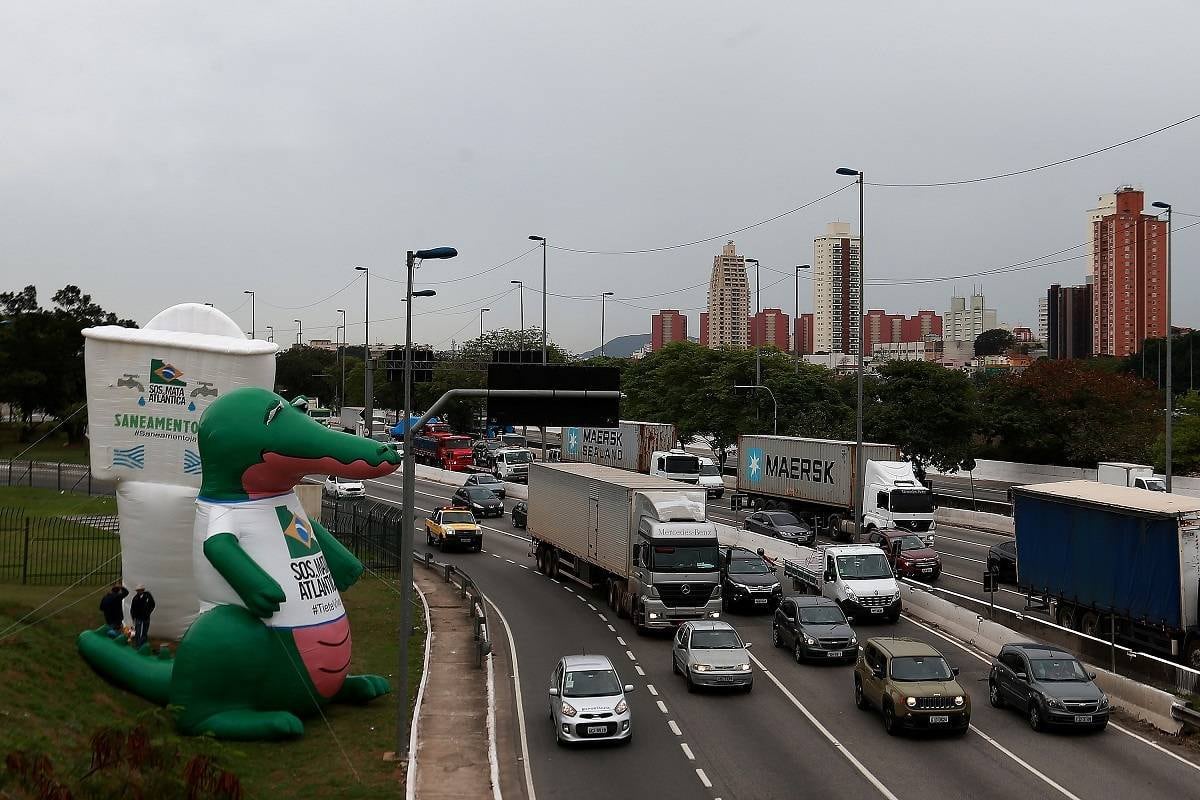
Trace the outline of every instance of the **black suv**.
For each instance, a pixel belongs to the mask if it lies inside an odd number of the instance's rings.
[[[834,600],[821,596],[802,595],[784,598],[775,613],[771,634],[772,644],[777,647],[790,648],[797,664],[807,660],[817,660],[841,663],[853,663],[857,657],[858,640],[845,615]]]
[[[1000,708],[1011,706],[1025,714],[1030,725],[1037,732],[1051,725],[1100,731],[1106,727],[1111,710],[1107,696],[1094,682],[1096,674],[1087,670],[1073,655],[1057,647],[1036,643],[1011,643],[1003,647],[993,663],[989,677],[989,699],[993,707]]]
[[[750,609],[775,610],[782,595],[780,582],[773,566],[753,551],[739,547],[732,547],[723,550],[721,558],[722,602],[723,609],[727,612],[735,605]]]

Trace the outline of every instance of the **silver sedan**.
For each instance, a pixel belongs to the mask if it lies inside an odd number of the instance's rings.
[[[699,687],[738,688],[749,693],[753,685],[753,674],[748,651],[750,643],[743,643],[735,630],[726,622],[713,620],[692,622],[682,625],[675,636],[672,649],[672,669],[674,674],[683,674],[690,692],[694,692]]]
[[[623,685],[609,658],[601,655],[573,655],[562,657],[552,673],[548,694],[550,717],[553,724],[557,743],[561,745],[573,742],[602,740],[628,742],[632,739],[631,711],[625,695],[635,689],[632,685]]]

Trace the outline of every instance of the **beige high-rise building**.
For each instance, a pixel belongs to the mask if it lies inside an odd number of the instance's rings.
[[[744,348],[749,345],[749,298],[748,283],[744,256],[737,254],[734,242],[730,241],[714,259],[708,295],[707,346]]]
[[[814,313],[813,350],[818,353],[858,354],[862,340],[861,237],[852,236],[849,223],[835,222],[828,224],[825,235],[814,239],[813,283],[813,303]]]

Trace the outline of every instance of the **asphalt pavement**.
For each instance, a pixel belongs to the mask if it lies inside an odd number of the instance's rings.
[[[463,565],[504,616],[515,640],[533,781],[538,797],[584,799],[593,797],[718,798],[871,797],[1078,798],[1195,796],[1200,767],[1183,748],[1157,744],[1116,723],[1099,735],[1035,734],[1017,712],[992,709],[987,702],[986,680],[990,660],[906,616],[896,625],[859,626],[859,636],[910,636],[932,643],[961,671],[960,679],[973,699],[972,729],[963,739],[922,736],[889,738],[877,714],[854,708],[850,666],[796,665],[787,654],[770,646],[770,616],[727,616],[754,648],[755,686],[751,694],[687,693],[681,678],[671,675],[669,637],[638,637],[628,623],[609,614],[600,595],[568,581],[551,581],[535,571],[523,530],[514,530],[508,517],[486,521],[484,553],[436,553],[435,558]],[[561,655],[579,652],[602,653],[611,657],[625,683],[633,683],[634,741],[626,746],[559,748],[549,725],[547,688],[550,670]],[[938,528],[938,541],[946,566],[956,556],[964,576],[980,573],[988,542],[977,533]],[[450,497],[450,487],[420,480],[415,487],[419,513]],[[368,493],[375,498],[398,501],[400,480],[391,477],[369,483]],[[728,522],[732,515],[714,508],[711,516]],[[418,536],[418,551],[426,550],[423,537]]]

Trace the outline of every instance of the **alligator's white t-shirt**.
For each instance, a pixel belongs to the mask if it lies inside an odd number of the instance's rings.
[[[242,549],[279,584],[287,597],[277,613],[263,620],[264,624],[277,628],[292,628],[327,623],[345,614],[341,599],[309,520],[295,492],[282,495],[240,502],[218,502],[198,498],[193,541],[196,585],[202,613],[217,605],[245,605],[229,583],[218,573],[203,552],[204,543],[209,538],[225,532],[236,536]]]

